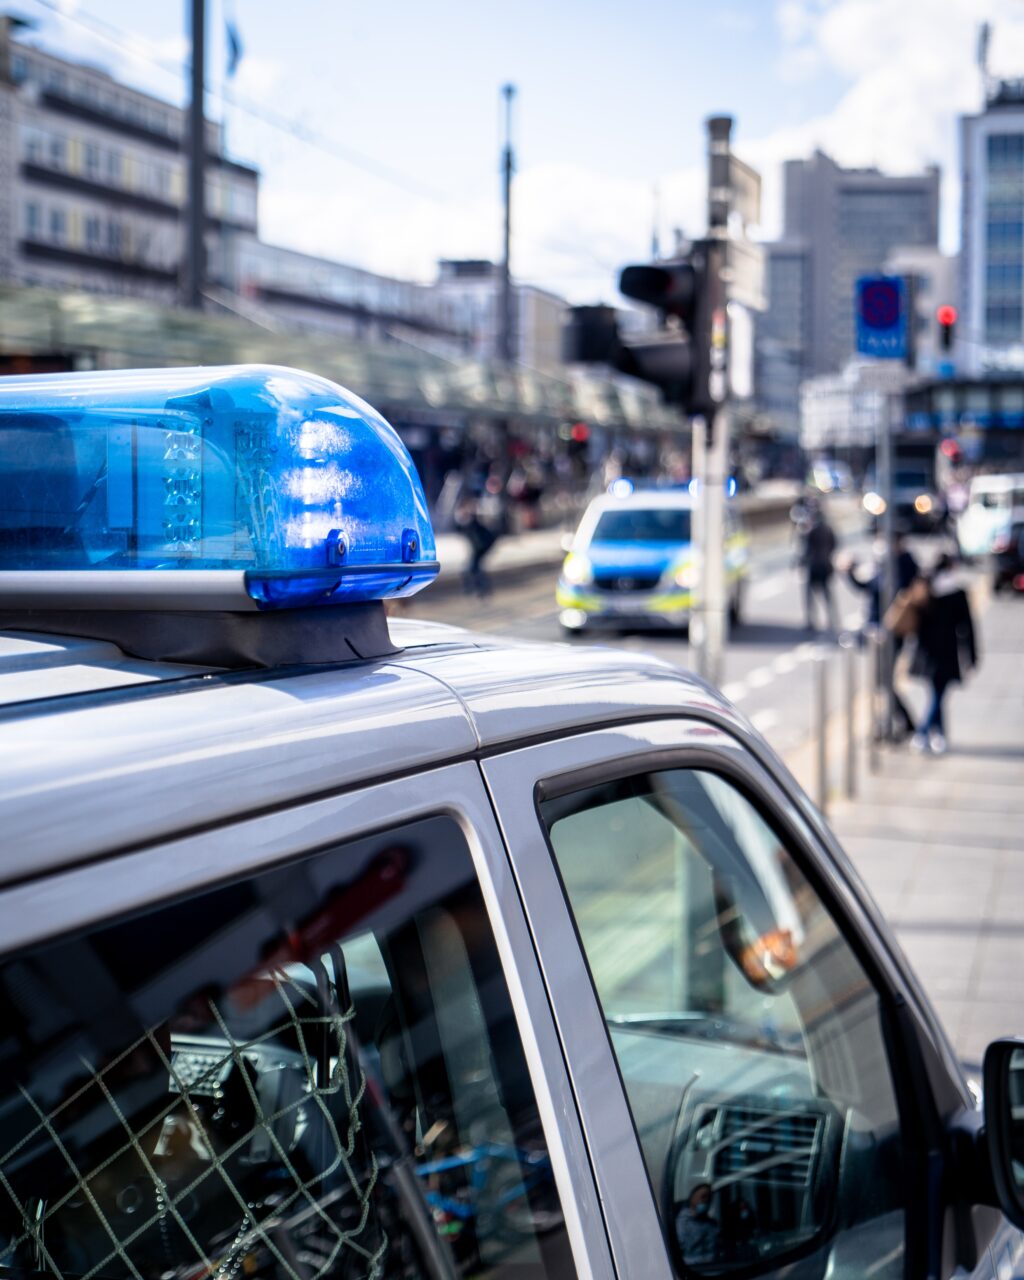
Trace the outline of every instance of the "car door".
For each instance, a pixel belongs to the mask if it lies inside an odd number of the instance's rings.
[[[356,1277],[609,1277],[614,1273],[585,1144],[523,912],[477,766],[461,764],[291,807],[51,875],[0,893],[0,1259],[9,1269],[76,1278],[263,1277],[311,1280]]]
[[[983,1228],[975,1246],[951,1229],[939,1191],[937,1117],[965,1104],[959,1080],[950,1077],[917,996],[839,865],[806,822],[793,798],[741,742],[708,723],[663,721],[593,732],[496,756],[483,765],[506,841],[516,852],[517,872],[597,1172],[619,1274],[837,1277],[947,1274],[964,1258],[984,1276],[991,1266]],[[567,920],[580,937],[577,949],[563,947]]]

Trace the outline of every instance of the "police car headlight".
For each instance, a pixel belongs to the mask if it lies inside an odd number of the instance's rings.
[[[882,496],[875,492],[869,491],[863,496],[863,505],[867,512],[873,516],[881,516],[885,512],[887,504]]]
[[[570,553],[565,560],[562,571],[562,576],[566,583],[576,586],[584,586],[593,582],[593,571],[591,563],[587,557],[578,553]]]
[[[692,589],[697,586],[698,572],[696,564],[689,562],[677,568],[673,576],[673,581],[676,586],[685,589]]]
[[[914,501],[914,507],[916,512],[922,515],[930,513],[934,505],[930,496],[926,494],[919,494]]]

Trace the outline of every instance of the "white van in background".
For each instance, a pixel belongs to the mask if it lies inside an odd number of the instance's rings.
[[[1001,536],[1008,534],[1015,510],[1024,510],[1024,473],[978,475],[970,482],[968,505],[958,519],[956,528],[959,551],[965,557],[977,557],[990,554]]]

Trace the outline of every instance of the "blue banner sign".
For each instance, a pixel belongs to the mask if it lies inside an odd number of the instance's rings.
[[[860,277],[856,282],[856,349],[859,354],[880,358],[905,359],[907,352],[907,309],[905,283],[900,277],[880,276]]]

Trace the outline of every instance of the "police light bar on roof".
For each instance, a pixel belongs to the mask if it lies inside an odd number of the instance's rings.
[[[423,491],[410,456],[392,427],[368,404],[331,381],[293,369],[269,366],[222,367],[57,374],[0,379],[0,604],[45,608],[261,610],[373,600],[410,595],[431,581],[438,571],[435,542]]]

